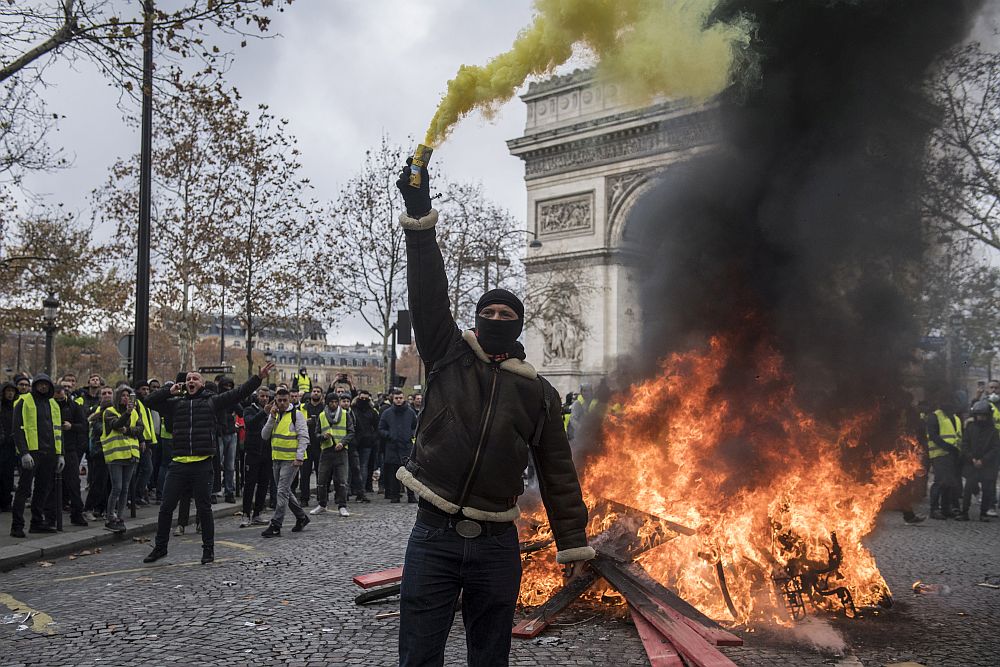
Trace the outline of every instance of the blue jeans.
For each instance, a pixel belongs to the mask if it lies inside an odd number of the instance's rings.
[[[235,467],[238,439],[237,433],[218,436],[218,442],[219,454],[223,469],[223,483],[226,495],[235,495],[236,490],[235,477]]]
[[[114,462],[107,465],[111,484],[111,492],[108,498],[106,509],[106,515],[108,522],[113,518],[122,518],[128,495],[130,483],[137,466],[135,462]]]
[[[462,593],[462,616],[466,632],[467,664],[476,667],[508,666],[513,618],[521,577],[521,567],[517,531],[513,526],[503,534],[466,539],[457,534],[453,529],[435,528],[418,520],[412,529],[406,552],[400,599],[399,663],[401,667],[442,666],[445,646],[454,617],[456,600]]]

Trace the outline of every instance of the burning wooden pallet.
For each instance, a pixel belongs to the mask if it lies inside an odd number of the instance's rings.
[[[516,625],[512,632],[514,637],[525,639],[535,637],[547,628],[555,617],[601,578],[625,598],[650,662],[655,667],[690,664],[700,667],[730,665],[735,664],[716,648],[720,646],[743,646],[742,639],[730,633],[648,575],[633,559],[641,553],[662,543],[677,534],[691,535],[694,531],[686,527],[618,504],[605,509],[614,511],[617,517],[611,527],[592,541],[598,554],[584,573],[571,581],[554,594],[529,617]],[[651,520],[659,527],[643,540],[638,539],[639,526]]]
[[[717,649],[721,646],[743,646],[743,641],[650,577],[634,560],[636,556],[679,534],[693,535],[690,528],[617,504],[609,505],[606,510],[615,512],[617,517],[612,526],[592,540],[598,555],[581,575],[568,582],[527,618],[516,625],[511,632],[514,637],[524,639],[536,637],[552,623],[553,619],[599,580],[603,579],[626,599],[640,637],[653,667],[693,665],[697,667],[718,667],[735,664]],[[361,604],[398,594],[402,571],[400,567],[353,577],[355,584],[366,590],[355,599]],[[521,553],[536,551],[551,545],[551,539],[521,544]],[[640,527],[650,521],[655,522],[656,530],[639,531]],[[638,537],[641,531],[647,536],[643,539]]]

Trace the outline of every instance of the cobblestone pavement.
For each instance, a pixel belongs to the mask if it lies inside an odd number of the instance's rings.
[[[128,543],[104,548],[101,553],[72,560],[63,557],[44,569],[37,563],[0,575],[0,617],[7,615],[5,607],[38,611],[21,631],[19,622],[0,624],[0,665],[269,664],[306,665],[392,665],[396,649],[397,618],[375,619],[375,613],[397,609],[395,598],[365,607],[355,606],[352,575],[399,565],[416,506],[378,501],[370,505],[353,505],[351,518],[330,514],[315,517],[305,532],[267,541],[259,536],[259,528],[239,530],[237,517],[217,520],[216,564],[200,566],[200,545],[195,534],[171,540],[169,557],[152,566],[141,563],[151,544]],[[1000,590],[975,586],[988,575],[1000,575],[1000,523],[984,524],[928,521],[918,526],[905,526],[897,513],[884,515],[871,543],[898,601],[892,610],[870,619],[821,621],[795,635],[841,638],[846,645],[841,655],[815,650],[804,639],[790,640],[788,632],[745,632],[746,647],[722,650],[740,665],[880,665],[912,661],[926,665],[1000,665]],[[514,640],[511,665],[648,665],[633,626],[607,609],[583,601],[559,619],[561,624],[533,641]],[[464,638],[459,617],[449,641],[446,664],[464,665]],[[950,586],[951,595],[913,595],[909,588],[916,579]]]

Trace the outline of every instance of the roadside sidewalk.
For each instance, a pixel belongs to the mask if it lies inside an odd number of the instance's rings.
[[[88,527],[78,527],[70,524],[68,515],[65,516],[63,533],[37,534],[28,533],[24,539],[9,536],[11,517],[10,512],[0,513],[0,572],[6,572],[18,566],[41,559],[54,558],[92,547],[129,540],[135,536],[153,532],[156,528],[159,505],[153,504],[145,507],[138,507],[136,518],[130,518],[126,511],[125,522],[128,530],[122,534],[116,534],[104,529],[103,523],[92,521]],[[212,506],[215,518],[229,517],[241,510],[241,504],[235,504],[219,502]],[[192,532],[194,519],[194,507],[192,507]]]

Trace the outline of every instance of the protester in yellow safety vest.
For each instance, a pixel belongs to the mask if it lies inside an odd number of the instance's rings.
[[[578,434],[580,434],[585,420],[598,406],[598,402],[594,394],[592,385],[588,383],[584,383],[571,409],[571,415],[566,427],[567,437],[571,444]]]
[[[290,392],[286,389],[278,389],[267,421],[262,431],[262,437],[271,442],[272,469],[277,488],[277,503],[269,525],[261,534],[265,538],[279,537],[286,510],[290,510],[297,520],[291,532],[300,532],[310,521],[297,499],[291,492],[291,484],[298,474],[307,454],[309,439],[308,427],[305,416],[301,412],[290,405]]]
[[[318,506],[309,514],[319,514],[327,511],[330,483],[332,478],[335,488],[335,501],[338,505],[339,514],[344,517],[350,516],[347,506],[350,456],[348,448],[354,435],[354,427],[350,395],[330,392],[326,397],[327,405],[319,415],[321,446],[321,454],[319,466],[319,483],[317,491]]]
[[[105,528],[113,532],[125,532],[123,513],[128,496],[130,483],[139,461],[140,453],[140,440],[146,427],[138,410],[136,400],[131,388],[127,386],[120,386],[115,392],[112,405],[103,411],[102,424],[101,447],[108,470],[111,488],[107,503]]]
[[[312,390],[312,381],[308,374],[306,367],[301,367],[297,375],[293,378],[292,387],[291,386],[292,391],[297,391],[301,398],[305,396]]]
[[[946,519],[958,514],[958,504],[961,493],[961,481],[959,474],[960,445],[962,432],[962,424],[960,418],[955,414],[953,405],[948,401],[937,403],[940,407],[928,415],[925,422],[928,439],[928,455],[934,476],[930,494],[931,517],[935,519]]]
[[[49,533],[56,532],[54,516],[46,516],[46,503],[56,475],[61,473],[66,462],[62,455],[62,418],[59,406],[53,397],[54,387],[50,377],[41,373],[32,382],[28,392],[22,393],[13,405],[12,422],[14,442],[20,461],[21,472],[12,507],[11,537],[24,538],[24,510],[27,498],[31,496],[31,521],[29,533]]]
[[[313,386],[309,394],[303,394],[299,409],[307,424],[310,436],[310,442],[307,453],[297,480],[297,492],[300,504],[303,508],[308,507],[311,494],[311,483],[314,472],[318,478],[321,449],[319,416],[325,409],[322,389],[318,386]],[[296,492],[296,484],[293,483],[292,489]]]

